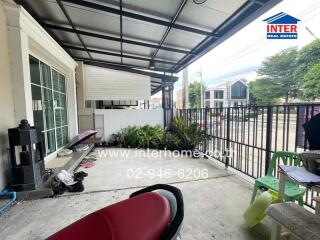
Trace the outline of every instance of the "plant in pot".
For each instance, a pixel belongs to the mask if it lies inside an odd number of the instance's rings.
[[[176,145],[176,149],[181,151],[184,150],[191,151],[193,157],[199,156],[198,152],[196,149],[199,145],[202,142],[207,139],[208,139],[208,137],[205,132],[205,131],[198,127],[196,123],[192,123],[188,125],[186,124],[186,120],[182,117],[176,117],[173,119],[172,130],[173,134],[176,135],[179,140]]]

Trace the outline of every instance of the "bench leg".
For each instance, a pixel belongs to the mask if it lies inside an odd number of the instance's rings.
[[[316,215],[320,215],[320,195],[318,196],[313,198],[313,200],[314,200],[316,204],[315,213]]]
[[[271,240],[280,240],[281,238],[281,225],[279,225],[276,221],[272,220],[272,227],[271,236]]]
[[[316,203],[315,214],[320,216],[320,203]]]

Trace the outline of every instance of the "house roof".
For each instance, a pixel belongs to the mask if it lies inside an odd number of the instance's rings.
[[[248,84],[244,82],[240,79],[235,79],[237,80],[231,80],[218,84],[208,88],[208,90],[212,90],[217,89],[219,90],[220,88],[224,88],[228,86],[232,85],[237,82],[240,82],[246,85]]]
[[[268,22],[266,23],[270,24],[297,24],[300,20],[283,12],[281,12],[268,18],[262,21]]]
[[[168,78],[168,76],[177,73],[206,53],[224,41],[282,0],[208,0],[201,4],[197,4],[191,0],[60,0],[15,0],[15,2],[22,5],[74,59],[106,67],[116,67],[125,71],[136,70],[159,71],[166,81],[174,81],[178,78]],[[152,89],[153,93],[157,92],[162,87],[160,82],[158,86],[154,85]]]

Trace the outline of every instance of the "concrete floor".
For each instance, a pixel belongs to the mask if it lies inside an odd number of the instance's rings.
[[[227,240],[260,240],[269,239],[269,224],[267,220],[250,231],[246,226],[242,217],[243,213],[248,206],[253,186],[229,171],[225,171],[217,162],[204,159],[194,159],[186,157],[165,157],[162,151],[162,156],[154,157],[137,156],[136,150],[118,149],[106,149],[96,148],[96,152],[103,150],[107,156],[99,157],[94,167],[89,169],[79,169],[86,171],[90,175],[84,180],[85,192],[78,194],[65,194],[60,197],[21,202],[16,204],[0,216],[0,239],[12,240],[33,239],[44,239],[74,221],[100,208],[127,198],[133,192],[144,186],[159,183],[170,183],[180,188],[183,193],[185,205],[185,218],[181,232],[183,240],[206,240],[210,239]],[[208,171],[208,176],[196,176],[199,170],[204,172]],[[110,152],[123,154],[111,157]],[[130,176],[133,172],[134,178]]]

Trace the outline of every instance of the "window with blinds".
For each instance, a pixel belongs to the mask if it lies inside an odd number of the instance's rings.
[[[34,125],[42,131],[44,141],[43,148],[46,155],[50,154],[63,146],[68,142],[68,129],[67,108],[66,85],[65,76],[54,69],[30,55],[29,61],[30,63],[31,88],[32,92]]]

